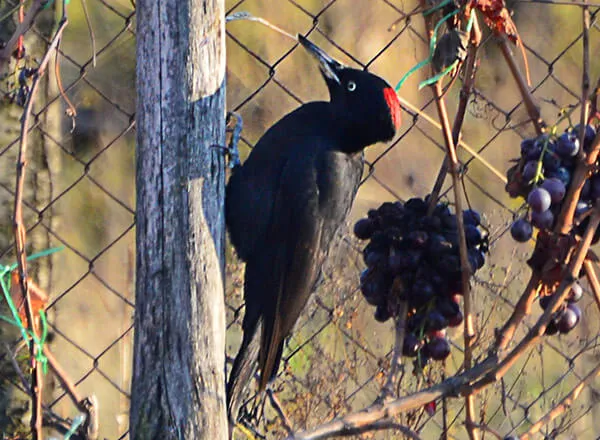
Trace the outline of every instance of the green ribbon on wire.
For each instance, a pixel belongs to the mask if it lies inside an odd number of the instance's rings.
[[[437,41],[437,36],[440,26],[452,17],[461,11],[458,9],[445,15],[435,26],[432,37],[430,41],[429,53],[428,57],[409,70],[401,79],[396,86],[395,89],[397,92],[401,88],[405,81],[416,72],[431,62]],[[420,90],[426,86],[433,84],[451,72],[458,64],[460,60],[457,60],[441,72],[430,78],[421,82],[418,88]],[[423,15],[426,16],[440,9],[447,4],[451,2],[451,0],[446,0],[435,7],[424,12]],[[472,14],[467,25],[466,32],[470,32],[474,21],[474,14]]]
[[[23,324],[21,320],[17,309],[10,295],[10,281],[9,274],[18,267],[17,262],[9,266],[4,266],[0,264],[0,285],[7,303],[11,312],[12,318],[0,315],[0,320],[4,321],[19,328],[24,341],[26,342],[31,338],[37,347],[35,359],[41,364],[43,373],[47,374],[47,365],[48,361],[43,352],[43,346],[46,341],[48,333],[48,325],[45,313],[42,309],[39,313],[41,321],[41,334],[39,338],[33,330],[28,330]],[[45,250],[31,255],[26,259],[29,261],[46,256],[59,251],[64,247],[58,247]]]

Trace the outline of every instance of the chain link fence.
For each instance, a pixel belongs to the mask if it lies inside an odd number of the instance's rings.
[[[48,292],[49,348],[81,396],[97,396],[100,438],[127,438],[135,271],[135,75],[135,15],[133,2],[122,0],[72,1],[67,8],[68,23],[35,98],[28,137],[27,175],[23,201],[28,254],[59,246],[62,250],[30,262],[30,277]],[[359,291],[358,280],[362,268],[361,244],[345,229],[329,256],[324,280],[289,341],[271,401],[256,409],[262,418],[255,429],[267,438],[279,438],[367,406],[378,397],[390,366],[394,325],[377,323]],[[517,156],[522,138],[535,135],[516,83],[492,35],[484,28],[475,87],[469,101],[459,154],[467,204],[483,213],[490,244],[486,265],[473,282],[476,337],[474,359],[485,358],[497,329],[509,318],[531,272],[526,263],[534,246],[516,245],[507,231],[522,201],[507,197],[505,173]],[[245,10],[291,32],[301,32],[341,62],[377,73],[393,85],[410,69],[429,55],[429,45],[418,3],[387,0],[273,1],[227,1],[228,14]],[[313,59],[288,38],[256,23],[240,20],[227,24],[227,106],[245,121],[239,149],[244,157],[270,125],[303,102],[326,98],[326,88]],[[476,420],[486,438],[523,434],[572,390],[599,363],[597,307],[586,284],[583,322],[569,335],[548,337],[520,359],[507,375],[478,394]],[[404,111],[402,129],[390,145],[376,145],[366,150],[367,168],[348,224],[385,201],[405,200],[430,193],[446,151],[431,91],[417,87],[430,71],[426,67],[408,79],[399,92]],[[581,88],[583,30],[580,5],[557,2],[522,2],[510,4],[528,59],[532,90],[546,122],[552,124],[562,108],[571,111],[578,122]],[[25,53],[15,55],[1,71],[0,200],[4,215],[0,230],[0,261],[8,266],[15,261],[11,214],[15,197],[15,169],[21,135],[20,119],[32,79],[22,72],[36,67],[47,50],[62,15],[60,4],[48,2],[20,44]],[[14,326],[2,324],[0,354],[0,424],[4,438],[21,438],[14,432],[26,432],[30,401],[18,370],[27,352]],[[575,402],[539,432],[546,438],[597,439],[600,435],[598,385],[590,381]],[[401,415],[397,421],[425,438],[464,438],[464,399],[445,399],[430,413],[424,408]],[[412,375],[410,364],[404,368],[398,394],[408,394],[461,371],[463,342],[461,329],[449,332],[453,353],[444,363],[433,363],[424,374]],[[243,268],[231,250],[227,255],[228,360],[235,356],[241,335]],[[70,427],[78,412],[52,373],[45,376],[44,404],[57,426]],[[1,0],[0,5],[0,41],[7,42],[29,8],[15,0]],[[599,51],[598,5],[591,5],[590,53]],[[458,83],[445,92],[451,119],[460,98]],[[592,57],[590,68],[592,82],[600,76],[600,60]],[[398,438],[398,431],[382,430],[367,438]],[[539,316],[536,309],[518,334],[522,336]],[[443,198],[453,202],[449,178],[442,189]]]

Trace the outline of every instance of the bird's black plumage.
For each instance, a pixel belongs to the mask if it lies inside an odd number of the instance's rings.
[[[241,259],[246,262],[244,293],[246,311],[242,327],[244,334],[242,344],[231,371],[227,389],[229,418],[235,423],[241,402],[242,391],[256,369],[260,370],[259,390],[263,391],[267,383],[277,372],[285,339],[289,334],[306,304],[318,278],[320,270],[335,232],[344,221],[351,207],[359,185],[363,167],[363,149],[371,144],[392,139],[400,122],[400,106],[393,89],[383,79],[367,72],[343,66],[300,35],[299,40],[318,60],[330,94],[330,102],[313,102],[303,105],[283,118],[268,130],[255,146],[245,163],[233,171],[226,190],[226,219],[231,241]]]

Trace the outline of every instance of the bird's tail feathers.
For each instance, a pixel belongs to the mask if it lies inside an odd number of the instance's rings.
[[[257,363],[260,346],[260,322],[255,327],[253,331],[245,331],[241,347],[235,359],[229,378],[227,386],[227,405],[229,421],[231,425],[235,425],[238,420],[239,411],[244,399],[244,392],[247,386],[257,369]]]

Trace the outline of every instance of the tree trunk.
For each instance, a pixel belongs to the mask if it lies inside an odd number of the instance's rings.
[[[137,254],[135,332],[130,425],[132,439],[226,439],[228,434],[225,401],[225,382],[224,239],[224,156],[217,146],[225,144],[225,73],[224,0],[142,0],[137,4]]]

